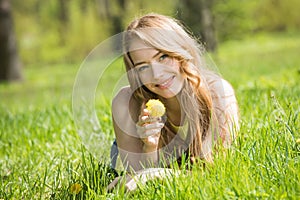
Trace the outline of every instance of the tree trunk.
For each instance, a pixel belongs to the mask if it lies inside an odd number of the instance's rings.
[[[68,21],[68,1],[66,0],[59,0],[59,20],[63,23],[61,24],[66,25]]]
[[[60,39],[59,41],[61,45],[66,45],[66,30],[68,25],[69,17],[69,13],[68,9],[69,5],[69,0],[59,0],[59,4],[58,11],[59,11],[58,15],[58,19],[60,24],[59,23],[58,30],[60,35]]]
[[[113,34],[117,34],[123,31],[124,27],[123,26],[123,20],[126,13],[126,7],[127,1],[125,0],[117,0],[114,2],[107,0],[99,0],[97,1],[98,5],[98,11],[100,16],[103,17],[111,22],[112,26],[110,31],[112,35]]]
[[[111,2],[108,1],[110,0],[97,0],[96,4],[97,6],[98,13],[100,17],[101,18],[106,19],[110,19],[111,15],[110,6]]]
[[[10,0],[0,0],[0,81],[9,81],[20,80],[22,79],[21,70],[21,65],[18,54],[16,44],[16,39],[14,33],[13,21],[12,17],[11,10]]]
[[[200,37],[201,40],[204,44],[208,51],[215,51],[217,47],[217,42],[214,27],[214,23],[213,16],[212,12],[213,0],[183,0],[179,2],[178,10],[179,8],[179,18],[183,20],[186,25],[190,28],[196,37]]]
[[[118,34],[124,31],[123,23],[124,17],[126,14],[127,1],[125,0],[118,0],[114,1],[104,0],[98,0],[98,7],[99,15],[110,21],[111,26],[109,32],[113,35]],[[122,49],[122,44],[119,40],[115,40],[112,48],[117,51],[121,51],[119,50]]]
[[[202,29],[201,33],[204,41],[206,42],[206,46],[209,51],[215,51],[217,47],[217,43],[215,33],[214,27],[214,23],[212,11],[213,0],[200,0],[201,14],[201,25]]]

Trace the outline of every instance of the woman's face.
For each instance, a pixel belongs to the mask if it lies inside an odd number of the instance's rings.
[[[180,71],[180,62],[176,59],[165,54],[151,47],[147,46],[144,43],[136,41],[131,46],[130,55],[134,65],[135,70],[139,77],[141,82],[151,91],[165,98],[169,98],[173,97],[178,94],[181,90],[183,86],[184,82],[184,78]]]

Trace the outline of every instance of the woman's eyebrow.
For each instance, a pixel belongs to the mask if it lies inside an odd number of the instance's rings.
[[[143,61],[141,62],[135,63],[134,66],[137,66],[142,64],[147,63],[147,61]],[[152,56],[151,60],[156,57],[162,52],[158,51],[157,53]],[[148,60],[148,62],[149,62],[149,61]]]

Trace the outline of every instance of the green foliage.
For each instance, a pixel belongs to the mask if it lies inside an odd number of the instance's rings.
[[[66,29],[64,29],[65,32],[61,35],[65,35],[64,46],[68,49],[69,55],[68,54],[69,60],[73,60],[77,57],[74,55],[81,55],[82,61],[86,55],[87,56],[89,52],[101,42],[105,39],[110,36],[109,33],[110,24],[107,21],[99,19],[95,9],[92,7],[87,7],[85,12],[81,12],[80,8],[75,4],[70,4],[70,21]]]
[[[292,31],[299,30],[300,28],[300,12],[299,14],[300,1],[296,0],[284,1],[286,0],[264,0],[259,3],[254,13],[255,18],[258,20],[257,28],[259,29],[271,31]]]
[[[116,0],[108,1],[109,8],[107,10],[103,1],[85,1],[81,0],[63,1],[67,4],[65,12],[66,19],[62,19],[61,14],[62,8],[58,0],[49,1],[31,0],[26,1],[17,0],[13,0],[12,3],[15,20],[15,27],[18,38],[19,49],[22,61],[24,65],[57,63],[62,62],[77,62],[83,60],[92,49],[102,41],[115,34],[114,23],[113,17],[119,17],[121,25],[124,27],[135,17],[150,12],[156,12],[177,17],[182,11],[180,7],[180,1],[167,0],[161,7],[161,2],[156,0],[153,1],[143,0],[137,2],[131,1],[125,1],[125,8],[120,7],[120,2]],[[219,43],[231,39],[241,39],[258,31],[296,31],[300,29],[299,13],[297,9],[300,7],[298,0],[284,1],[286,0],[256,0],[252,1],[242,0],[214,0],[213,12],[215,19],[215,27]]]
[[[15,4],[14,14],[16,23],[16,31],[20,42],[19,43],[21,57],[24,64],[48,63],[67,62],[71,62],[83,60],[94,47],[109,36],[108,28],[111,26],[107,21],[99,19],[96,8],[91,5],[89,6],[83,11],[78,1],[69,1],[66,13],[68,17],[66,22],[63,22],[59,17],[58,9],[61,7],[56,1],[45,1],[41,2],[37,1],[32,3],[35,9],[24,6]]]
[[[121,18],[123,27],[137,15],[149,12],[158,12],[166,14],[171,14],[173,1],[169,1],[165,2],[169,9],[163,8],[157,5],[156,7],[149,5],[149,1],[142,1],[138,4],[131,2],[127,2],[125,10],[121,8],[116,1],[109,1],[109,10],[105,10],[103,2],[99,1],[85,1],[79,0],[69,1],[65,1],[67,6],[65,11],[66,17],[64,20],[60,18],[62,8],[58,0],[52,1],[47,1],[31,0],[25,3],[22,1],[14,0],[12,4],[18,38],[20,52],[22,61],[24,65],[40,63],[43,64],[50,64],[62,62],[78,62],[83,60],[88,54],[95,47],[101,42],[116,33],[112,32],[114,25],[110,15],[115,15]],[[135,12],[128,12],[133,11],[139,10],[139,13]]]
[[[252,1],[242,0],[215,0],[213,11],[215,18],[215,26],[217,33],[219,41],[234,39],[240,39],[252,34],[253,32],[264,31],[295,31],[300,29],[300,13],[297,11],[300,6],[300,2],[297,0],[286,1],[284,0],[256,0]]]
[[[64,64],[41,67],[32,66],[26,72],[27,81],[21,84],[0,84],[0,199],[299,199],[300,195],[300,144],[298,140],[300,136],[299,111],[300,113],[299,62],[298,55],[300,43],[299,35],[280,34],[271,36],[263,34],[255,37],[239,41],[229,41],[220,46],[218,55],[213,55],[222,75],[231,82],[235,88],[240,108],[241,122],[241,128],[238,139],[231,149],[215,157],[215,162],[213,166],[206,165],[205,169],[200,166],[194,166],[192,172],[183,173],[177,178],[173,177],[165,180],[155,180],[141,186],[136,193],[125,193],[121,187],[112,193],[107,193],[106,186],[115,176],[114,171],[110,170],[106,164],[107,160],[98,160],[89,154],[88,150],[83,147],[73,119],[71,103],[72,86],[79,66]],[[97,103],[96,111],[99,119],[105,122],[104,130],[106,134],[112,134],[110,106],[110,99],[107,104]],[[103,79],[101,85],[110,84],[119,76],[119,60],[114,63],[116,67],[109,68],[108,79]],[[79,184],[81,189],[74,193],[71,189],[74,184]]]
[[[255,26],[255,19],[251,16],[253,12],[256,8],[256,1],[236,0],[216,0],[213,9],[213,13],[215,17],[215,27],[219,41],[221,42],[227,40],[236,39],[240,39],[251,33]]]

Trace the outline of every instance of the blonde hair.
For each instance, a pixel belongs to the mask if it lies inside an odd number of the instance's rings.
[[[206,65],[203,59],[203,47],[181,23],[177,20],[167,16],[156,14],[149,14],[133,21],[127,28],[124,38],[124,62],[126,67],[128,79],[131,87],[134,91],[134,97],[138,99],[141,104],[148,99],[156,97],[156,94],[153,93],[140,83],[137,73],[133,70],[134,66],[129,53],[129,49],[133,38],[137,38],[141,40],[146,44],[174,58],[178,59],[181,65],[180,69],[185,78],[185,83],[180,96],[180,100],[182,109],[188,119],[189,125],[189,133],[191,136],[191,143],[189,147],[189,152],[191,156],[204,157],[202,150],[202,142],[206,135],[209,129],[209,125],[211,121],[212,105],[212,101],[210,95],[205,87],[204,80],[201,75],[200,67]]]

